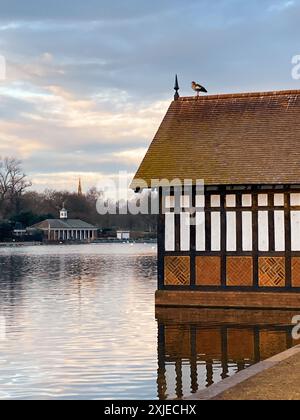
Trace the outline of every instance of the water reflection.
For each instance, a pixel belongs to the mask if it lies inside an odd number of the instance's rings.
[[[154,314],[154,293],[156,285],[156,265],[155,250],[150,245],[136,247],[112,246],[82,246],[29,248],[9,250],[0,250],[0,313],[5,319],[5,339],[0,341],[0,398],[25,399],[54,399],[81,399],[156,398],[156,345],[157,331]]]
[[[293,345],[289,327],[293,314],[288,312],[252,311],[179,310],[158,308],[155,317],[154,294],[156,287],[156,250],[150,245],[85,245],[81,246],[49,246],[14,249],[0,249],[0,399],[148,399],[180,397],[204,388],[234,373]]]
[[[158,321],[158,395],[160,399],[181,398],[206,388],[258,362],[269,358],[297,344],[292,338],[290,322],[294,313],[281,311],[261,311],[263,312],[224,310],[184,310],[158,309],[157,313]],[[250,318],[259,325],[248,324]],[[214,323],[208,319],[214,319]]]

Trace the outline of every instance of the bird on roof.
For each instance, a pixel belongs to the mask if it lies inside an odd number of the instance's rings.
[[[207,90],[202,86],[194,81],[193,81],[191,86],[194,91],[197,92],[197,96],[199,96],[200,92],[207,93]]]

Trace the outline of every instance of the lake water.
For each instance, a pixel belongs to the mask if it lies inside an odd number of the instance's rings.
[[[287,325],[236,325],[216,322],[210,313],[193,313],[183,322],[185,314],[178,321],[167,313],[162,313],[162,318],[155,319],[154,294],[156,287],[156,248],[152,245],[110,245],[101,244],[95,245],[23,247],[19,248],[0,248],[0,399],[148,399],[180,397],[204,388],[250,365],[292,346],[291,327]]]

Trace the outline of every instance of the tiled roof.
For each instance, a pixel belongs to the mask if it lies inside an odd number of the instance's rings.
[[[48,219],[44,221],[33,226],[32,227],[32,228],[39,229],[51,229],[97,229],[96,227],[88,223],[81,220],[75,219],[69,219],[65,220],[59,219]]]
[[[193,97],[184,97],[172,103],[132,183],[132,189],[137,187],[137,179],[144,179],[150,187],[152,179],[192,179],[195,183],[196,179],[204,179],[206,185],[273,184],[300,184],[300,91],[288,91],[233,94]]]

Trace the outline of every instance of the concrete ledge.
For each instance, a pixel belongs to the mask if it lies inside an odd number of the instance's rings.
[[[269,399],[266,394],[271,391],[271,399],[284,399],[285,392],[289,395],[293,394],[294,398],[300,399],[300,389],[297,388],[300,380],[300,372],[296,370],[293,363],[287,364],[287,369],[283,363],[296,360],[300,363],[300,346],[297,346],[238,373],[233,376],[218,383],[205,390],[183,399],[186,400],[194,400],[233,399]],[[279,371],[273,371],[269,378],[265,380],[264,376],[271,372],[272,369],[281,366],[285,373],[285,378],[290,378],[289,389],[284,389]],[[279,391],[274,391],[273,385],[276,383],[279,387]],[[297,381],[290,376],[292,372],[297,375]],[[248,392],[245,391],[247,382],[252,380],[248,385]],[[272,376],[275,378],[272,384]],[[249,388],[253,390],[249,393]]]
[[[155,299],[156,306],[171,307],[183,307],[222,308],[237,308],[260,309],[285,309],[295,310],[300,309],[300,293],[272,292],[243,292],[225,291],[221,290],[212,292],[208,291],[172,291],[160,290],[156,292]]]

